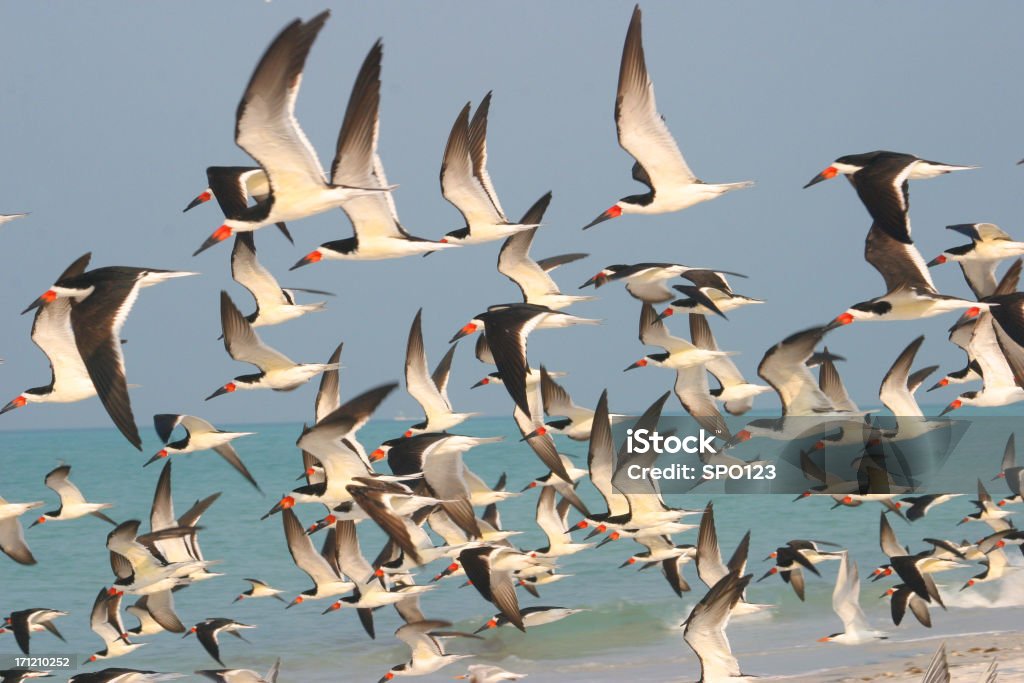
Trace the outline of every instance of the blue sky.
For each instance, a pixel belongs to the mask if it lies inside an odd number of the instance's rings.
[[[643,5],[645,48],[660,107],[693,169],[707,181],[756,180],[757,186],[673,215],[619,218],[583,233],[579,228],[620,197],[639,190],[628,174],[632,161],[616,144],[612,112],[620,51],[632,5],[628,3],[339,3],[309,56],[297,116],[327,164],[357,68],[375,38],[384,38],[381,151],[403,224],[415,234],[433,238],[461,225],[460,215],[440,197],[437,175],[446,136],[461,105],[494,90],[489,133],[490,172],[507,212],[515,218],[548,189],[555,195],[534,247],[536,257],[585,250],[590,258],[557,271],[556,278],[569,292],[609,263],[666,260],[747,273],[734,289],[769,301],[712,323],[721,347],[742,352],[737,364],[752,376],[764,350],[789,333],[831,319],[850,304],[883,293],[882,280],[861,257],[868,216],[845,181],[800,188],[836,156],[882,148],[982,169],[915,184],[911,193],[914,236],[926,259],[963,240],[942,228],[949,224],[991,220],[1019,238],[1022,104],[1014,61],[1024,9],[1012,3],[860,3],[648,2]],[[80,253],[93,251],[93,265],[133,265],[201,271],[202,275],[144,291],[123,334],[135,415],[143,424],[156,412],[196,413],[217,423],[310,419],[315,384],[290,394],[242,393],[203,403],[203,396],[250,367],[230,361],[219,342],[218,291],[225,287],[245,313],[254,306],[247,293],[230,280],[226,244],[192,259],[191,253],[220,221],[212,204],[182,215],[181,208],[204,187],[206,165],[249,163],[232,139],[235,106],[254,65],[271,38],[294,16],[312,17],[325,3],[297,2],[70,3],[4,3],[0,8],[0,136],[0,212],[31,211],[31,217],[0,228],[1,399],[49,381],[46,359],[29,341],[31,318],[17,316]],[[351,234],[344,215],[332,212],[293,224],[294,248],[270,229],[256,234],[260,257],[284,284],[337,291],[327,311],[261,332],[267,342],[300,361],[322,361],[344,340],[342,387],[346,396],[402,375],[407,327],[420,306],[430,361],[440,359],[450,335],[486,305],[517,300],[518,291],[494,269],[499,243],[390,262],[322,263],[289,274],[286,268],[319,243]],[[586,406],[607,386],[614,410],[640,409],[673,383],[672,373],[652,368],[625,374],[620,370],[647,352],[635,338],[639,304],[613,285],[573,312],[606,320],[602,327],[538,332],[530,341],[530,360],[570,373],[563,385]],[[927,334],[918,362],[959,369],[964,359],[944,338],[949,317],[917,322],[855,325],[829,335],[829,347],[850,360],[840,368],[856,401],[872,405],[884,370],[912,338]],[[504,390],[467,388],[488,372],[464,342],[455,362],[451,393],[457,409],[503,414],[511,408]],[[66,406],[34,406],[0,417],[0,429],[110,425],[96,399]],[[958,268],[947,266],[934,274],[942,292],[967,296]],[[418,411],[410,397],[395,394],[381,409],[384,416]],[[778,405],[769,395],[757,407]]]

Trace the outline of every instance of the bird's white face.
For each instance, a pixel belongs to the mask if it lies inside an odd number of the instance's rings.
[[[848,309],[848,310],[836,317],[832,324],[835,325],[847,325],[852,323],[856,320],[868,317],[864,312],[853,309]]]
[[[842,175],[851,175],[862,169],[862,167],[836,161],[831,164],[829,168],[834,169],[833,175],[839,174]]]

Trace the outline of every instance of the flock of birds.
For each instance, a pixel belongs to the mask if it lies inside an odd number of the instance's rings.
[[[611,425],[627,418],[610,411],[607,390],[593,409],[575,404],[552,370],[527,362],[527,337],[536,330],[597,323],[564,310],[594,297],[562,293],[551,272],[583,253],[536,260],[529,253],[552,194],[546,194],[517,222],[506,217],[487,171],[486,132],[491,95],[459,112],[445,148],[440,178],[443,196],[460,210],[467,225],[435,241],[411,235],[400,225],[377,151],[382,45],[375,42],[358,72],[328,177],[293,114],[305,61],[330,12],[286,25],[260,59],[237,109],[235,141],[258,166],[207,168],[208,186],[185,210],[215,198],[226,218],[195,254],[233,237],[231,275],[255,297],[256,310],[245,316],[226,291],[219,296],[226,353],[259,369],[221,384],[206,400],[242,390],[292,391],[320,375],[313,425],[304,427],[298,439],[305,483],[281,498],[263,518],[279,514],[292,559],[314,584],[288,603],[277,589],[257,579],[237,599],[279,599],[289,607],[320,600],[328,612],[354,608],[369,638],[376,637],[376,610],[393,604],[404,623],[394,634],[411,649],[410,660],[392,666],[379,680],[430,674],[470,655],[447,652],[447,643],[508,625],[523,631],[568,618],[580,609],[520,605],[520,595],[561,579],[559,561],[596,545],[570,535],[587,527],[606,542],[629,537],[639,545],[623,566],[659,567],[676,596],[691,590],[682,569],[692,562],[707,590],[684,621],[684,639],[700,660],[702,682],[746,680],[725,636],[729,619],[774,607],[746,601],[749,532],[724,562],[710,505],[701,511],[670,507],[654,481],[628,492],[615,485],[616,474],[639,457],[615,445]],[[602,269],[581,288],[619,282],[642,303],[638,336],[644,345],[659,347],[626,369],[654,366],[676,370],[674,391],[683,408],[719,439],[714,462],[743,463],[726,452],[729,446],[759,437],[800,438],[790,418],[825,417],[865,426],[860,468],[885,472],[877,443],[918,437],[933,428],[913,396],[935,367],[911,370],[923,337],[902,351],[881,384],[880,400],[897,418],[896,429],[877,427],[848,397],[834,363],[841,357],[818,348],[829,331],[857,321],[913,320],[961,310],[949,338],[967,353],[967,366],[944,376],[933,388],[982,381],[982,389],[962,393],[946,407],[1000,406],[1024,399],[1024,294],[1017,291],[1021,260],[997,278],[999,262],[1024,255],[1024,246],[990,223],[950,226],[971,240],[926,263],[911,240],[908,182],[971,168],[888,151],[840,156],[807,185],[846,175],[871,217],[864,257],[884,278],[885,294],[851,306],[829,323],[795,333],[767,350],[757,370],[763,384],[748,381],[714,339],[708,320],[761,301],[732,291],[729,271],[667,263],[615,264]],[[462,326],[433,372],[428,365],[420,311],[411,324],[405,366],[406,389],[424,409],[424,420],[368,453],[356,436],[397,384],[382,384],[342,403],[339,393],[340,344],[325,363],[295,361],[261,341],[256,328],[281,324],[324,308],[324,302],[299,303],[300,295],[325,291],[284,289],[257,259],[254,231],[275,224],[290,241],[289,223],[337,207],[346,212],[355,235],[318,246],[293,268],[328,260],[391,259],[504,239],[497,268],[520,288],[523,302],[493,305]],[[138,519],[117,523],[106,515],[110,503],[89,503],[69,478],[71,466],[61,465],[43,482],[61,498],[58,509],[40,514],[32,526],[93,515],[115,526],[106,540],[114,579],[97,593],[89,623],[104,644],[86,663],[126,656],[144,644],[134,640],[166,632],[192,635],[223,668],[220,638],[255,627],[226,617],[208,617],[187,628],[174,609],[174,592],[216,576],[199,546],[200,519],[220,494],[214,492],[177,517],[171,490],[172,455],[213,449],[256,489],[259,485],[232,444],[245,432],[229,432],[193,415],[156,415],[153,423],[164,445],[145,465],[163,461],[146,532]],[[72,263],[24,312],[35,310],[31,338],[50,359],[50,384],[24,390],[1,413],[36,403],[80,401],[97,395],[123,436],[141,451],[142,443],[131,407],[120,333],[141,289],[195,273],[120,266],[92,268],[89,253]],[[1010,493],[996,502],[978,481],[977,511],[962,518],[991,528],[978,543],[924,539],[929,548],[913,553],[898,541],[890,516],[913,522],[959,494],[904,495],[909,489],[835,477],[814,460],[828,444],[823,437],[801,455],[809,496],[831,496],[839,507],[881,502],[880,547],[889,559],[871,577],[900,579],[888,592],[895,626],[910,612],[924,626],[931,626],[930,607],[945,605],[931,575],[979,561],[985,568],[962,588],[1013,576],[1005,549],[1024,543],[1007,506],[1020,502],[1024,468],[1015,464],[1012,434],[999,473]],[[513,495],[504,479],[488,486],[462,462],[467,450],[501,440],[451,432],[473,414],[455,411],[446,393],[456,341],[477,332],[476,358],[497,368],[476,385],[500,384],[508,391],[522,439],[549,471],[523,488],[538,490],[536,520],[549,542],[538,549],[519,549],[501,523],[499,505]],[[752,183],[704,183],[690,170],[657,108],[641,42],[641,12],[634,9],[623,49],[615,107],[619,144],[636,159],[631,175],[649,191],[622,198],[583,229],[626,214],[673,213]],[[774,565],[762,578],[778,575],[803,599],[806,573],[818,575],[820,562],[839,562],[832,603],[844,629],[821,640],[853,645],[886,637],[870,625],[860,605],[859,567],[847,551],[823,541],[791,539],[770,555]],[[452,577],[462,577],[497,611],[474,634],[453,630],[451,622],[426,616],[419,601]],[[58,637],[59,608],[25,608],[10,612],[3,627],[27,655],[34,635],[46,631]],[[35,564],[18,517],[44,504],[0,501],[0,548],[17,563]],[[732,434],[719,410],[743,416],[758,395],[775,391],[783,405],[780,419],[756,420]],[[182,674],[111,668],[72,675],[74,683],[164,681]],[[928,269],[949,262],[960,264],[974,299],[940,294]],[[264,674],[245,669],[202,670],[197,674],[226,683],[273,683],[280,663]],[[368,519],[389,539],[371,562],[361,552],[357,524]],[[523,678],[494,666],[474,663],[461,678],[483,683]],[[558,451],[555,436],[589,443],[586,469]],[[575,489],[586,477],[601,495],[607,510],[590,511]],[[635,421],[635,428],[656,428],[670,391]],[[672,335],[664,322],[675,314],[688,314],[690,340]],[[923,681],[950,681],[942,647]],[[51,675],[47,670],[0,670],[2,683]],[[300,521],[295,508],[320,506],[325,515],[310,525]],[[140,624],[126,629],[121,617],[126,594],[136,601],[126,609]],[[444,567],[424,584],[416,575],[432,564]],[[675,535],[698,529],[696,545],[676,542]],[[570,525],[572,508],[584,518]],[[994,662],[984,680],[995,681]],[[390,473],[373,469],[386,460]]]

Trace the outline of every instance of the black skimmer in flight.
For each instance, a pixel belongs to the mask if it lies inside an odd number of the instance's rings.
[[[968,579],[960,589],[962,591],[982,583],[992,582],[1003,578],[1008,572],[1018,570],[1018,567],[1010,565],[1004,549],[1005,545],[1000,533],[991,535],[978,544],[978,549],[985,555],[981,562],[985,568],[983,572]]]
[[[212,450],[222,457],[259,491],[263,492],[230,442],[237,438],[254,434],[250,432],[229,432],[220,430],[205,420],[191,415],[159,414],[154,416],[154,425],[160,439],[165,443],[164,447],[145,463],[147,465],[172,455],[208,450]],[[174,429],[179,425],[185,430],[184,437],[174,441],[170,441]]]
[[[262,203],[269,197],[271,190],[266,174],[261,167],[223,167],[215,166],[206,169],[209,186],[192,200],[182,212],[186,212],[205,202],[216,199],[226,218],[237,218],[237,212],[245,210],[248,206],[248,197],[252,197],[256,204]],[[283,235],[293,244],[295,244],[285,222],[275,224]]]
[[[210,656],[223,666],[225,666],[221,660],[218,637],[223,633],[228,633],[244,641],[249,642],[241,635],[240,630],[255,628],[255,626],[242,623],[226,618],[209,618],[191,627],[182,637],[186,637],[194,633],[199,641]]]
[[[297,364],[280,352],[264,344],[246,318],[239,311],[226,292],[221,290],[221,317],[225,349],[234,360],[249,363],[259,368],[260,372],[236,377],[209,396],[206,400],[242,389],[272,389],[276,391],[291,391],[306,383],[315,375],[338,367],[337,363],[309,363]]]
[[[299,503],[320,503],[332,510],[326,521],[331,524],[337,519],[364,519],[369,513],[355,504],[356,499],[351,490],[353,485],[378,488],[404,515],[423,506],[436,504],[439,500],[415,495],[410,488],[399,483],[392,477],[384,477],[373,472],[368,457],[361,456],[351,445],[354,433],[367,422],[375,409],[397,385],[389,384],[367,391],[343,405],[312,427],[305,429],[297,444],[304,453],[309,484],[294,489],[280,500],[263,518]],[[312,528],[311,534],[322,527],[319,523]]]
[[[249,598],[255,598],[272,597],[282,602],[286,602],[280,595],[283,591],[274,588],[262,580],[250,578],[243,579],[251,585],[250,590],[244,591],[235,598],[232,602],[237,602]]]
[[[521,610],[524,625],[527,629],[556,622],[575,614],[588,611],[589,610],[549,606],[531,606]],[[507,617],[499,612],[492,617],[474,632],[478,634],[487,630],[500,628],[510,623]]]
[[[198,541],[199,523],[202,516],[220,496],[218,492],[197,501],[180,518],[175,515],[171,488],[172,466],[168,461],[160,474],[151,506],[150,523],[152,541],[146,543],[156,550],[152,553],[168,564],[178,563],[186,567],[192,564],[194,571],[187,571],[188,579],[196,582],[222,575],[206,571],[205,560]],[[168,591],[152,598],[152,612],[161,612],[167,616],[158,615],[159,622],[168,630],[177,632],[178,622],[173,610],[173,600]],[[165,531],[170,537],[163,537]]]
[[[541,490],[537,503],[535,516],[537,525],[548,539],[547,545],[530,552],[531,557],[554,558],[574,554],[593,547],[594,543],[573,543],[569,534],[568,513],[571,503],[564,498],[556,504],[556,488],[552,486],[543,486]],[[527,617],[524,610],[524,624]]]
[[[700,285],[714,287],[725,292],[732,292],[724,276],[729,275],[745,278],[746,276],[738,273],[686,266],[680,264],[644,262],[630,265],[622,264],[613,264],[604,268],[582,285],[580,289],[593,285],[596,289],[610,282],[623,281],[627,291],[632,297],[646,303],[655,304],[669,302],[676,295],[666,286],[666,282],[677,277],[682,277]]]
[[[422,331],[422,308],[417,313],[411,326],[407,344],[405,367],[405,376],[407,391],[420,405],[425,415],[425,420],[406,431],[407,436],[427,432],[445,432],[478,413],[455,413],[452,409],[447,390],[452,361],[457,345],[452,345],[432,374],[429,373]]]
[[[908,521],[913,522],[923,518],[929,512],[936,507],[964,494],[958,494],[941,493],[937,494],[928,494],[920,496],[906,496],[901,498],[899,502],[902,508],[907,507],[905,516]]]
[[[639,325],[639,338],[642,344],[664,348],[665,353],[649,354],[624,370],[629,370],[650,365],[678,370],[695,367],[703,369],[708,361],[736,354],[733,352],[725,352],[718,350],[703,349],[682,338],[671,336],[651,304],[643,303]]]
[[[387,451],[382,448],[370,455],[372,461],[387,456],[393,472],[397,477],[421,474],[431,494],[442,501],[442,507],[455,524],[472,538],[479,538],[481,533],[474,515],[468,473],[474,477],[463,462],[463,454],[473,448],[481,445],[500,442],[504,437],[475,437],[444,433],[427,433],[393,440],[385,444]]]
[[[110,565],[116,577],[112,589],[135,595],[155,595],[192,582],[192,576],[209,564],[204,561],[191,559],[180,562],[167,562],[154,541],[175,538],[194,538],[197,531],[195,527],[170,528],[140,536],[139,531],[141,524],[140,520],[129,520],[117,526],[107,537],[106,547],[110,552]]]
[[[325,539],[322,552],[317,554],[311,539],[293,511],[287,507],[282,510],[282,520],[289,551],[296,566],[308,575],[314,581],[314,587],[304,591],[288,604],[288,608],[306,601],[338,596],[349,592],[355,587],[355,583],[344,576],[338,563],[338,547],[335,527],[330,528]]]
[[[677,596],[681,598],[684,592],[688,592],[692,589],[683,575],[682,566],[696,558],[696,547],[688,544],[675,544],[669,535],[663,536],[646,536],[635,538],[636,542],[649,549],[644,552],[634,554],[619,566],[621,568],[633,565],[639,562],[641,571],[660,564],[661,571],[670,587]]]
[[[560,434],[577,441],[589,441],[594,415],[594,411],[575,404],[566,390],[554,381],[551,375],[542,364],[540,370],[540,389],[544,413],[549,416],[563,416],[565,419],[551,420],[523,438],[528,439],[548,433]],[[608,414],[613,424],[627,418],[623,414]]]
[[[13,632],[16,641],[22,652],[26,655],[30,654],[30,634],[34,631],[45,630],[66,642],[64,637],[52,622],[57,618],[67,616],[68,612],[46,608],[32,608],[11,612],[5,620],[5,628]]]
[[[977,500],[971,501],[978,511],[964,516],[957,525],[974,522],[984,522],[996,532],[1003,531],[1014,527],[1007,518],[1014,513],[996,504],[980,479],[977,480]]]
[[[909,213],[909,180],[933,177],[956,170],[965,170],[974,167],[956,166],[923,160],[912,155],[881,151],[841,157],[804,187],[841,174],[846,175],[873,219],[865,244],[865,258],[882,276],[887,289],[886,295],[856,304],[835,319],[834,325],[848,324],[856,320],[913,320],[956,310],[975,307],[976,303],[938,293],[924,261],[912,240]]]
[[[501,206],[486,167],[487,159],[486,135],[491,95],[489,91],[480,103],[470,122],[469,113],[472,104],[467,103],[460,112],[450,133],[444,153],[440,174],[441,189],[444,198],[459,210],[466,224],[463,228],[448,232],[441,241],[447,244],[473,244],[502,239],[516,233],[538,227],[539,221],[532,223],[511,223]]]
[[[394,666],[379,679],[378,683],[385,683],[397,677],[429,675],[454,662],[472,656],[467,654],[447,654],[441,639],[445,637],[463,637],[481,639],[471,634],[445,630],[452,626],[451,622],[439,620],[423,620],[405,624],[394,633],[396,637],[410,647],[411,659],[407,662]]]
[[[299,317],[308,313],[321,311],[326,307],[326,302],[316,302],[308,304],[297,303],[296,292],[301,292],[329,296],[334,295],[327,291],[295,288],[285,289],[280,286],[275,278],[257,259],[253,233],[239,233],[236,237],[231,260],[232,277],[252,294],[256,303],[256,310],[245,318],[255,327],[259,327],[279,324]]]
[[[376,571],[362,555],[354,521],[341,519],[337,524],[338,563],[343,573],[351,578],[356,584],[353,595],[340,598],[325,609],[323,614],[349,607],[356,609],[363,627],[371,638],[375,638],[373,611],[377,608],[398,603],[413,595],[418,595],[433,589],[434,585],[419,585],[397,582],[390,588],[384,583],[384,576],[378,576]]]
[[[941,596],[930,574],[963,565],[950,560],[938,558],[927,551],[913,555],[899,542],[883,511],[880,515],[880,548],[888,556],[890,563],[887,567],[876,569],[873,574],[875,580],[895,572],[906,586],[926,603],[936,602],[945,609]]]
[[[734,190],[753,186],[751,181],[722,184],[707,183],[697,178],[686,162],[656,105],[654,87],[647,70],[642,42],[641,11],[638,4],[634,9],[624,45],[620,67],[615,110],[616,127],[620,146],[635,159],[631,177],[648,187],[648,193],[624,197],[588,224],[584,229],[624,214],[656,214],[678,211]]]
[[[698,576],[703,583],[711,589],[730,573],[741,574],[745,571],[749,550],[750,535],[748,531],[741,540],[727,562],[723,562],[715,522],[713,503],[709,502],[705,509],[701,518],[696,549],[694,554]],[[750,603],[741,597],[731,610],[737,615],[753,614],[772,607],[772,605]]]
[[[927,628],[931,628],[931,618],[927,602],[918,596],[914,591],[904,584],[900,584],[888,589],[882,597],[890,597],[890,612],[894,625],[899,626],[908,610],[913,614],[919,623]]]
[[[411,235],[400,224],[393,198],[390,194],[382,163],[377,153],[380,103],[382,44],[379,40],[369,51],[354,84],[339,137],[335,161],[332,167],[332,180],[335,186],[356,186],[376,188],[382,191],[347,198],[340,205],[352,223],[354,236],[324,243],[297,262],[291,270],[323,260],[382,260],[427,253],[456,246]]]
[[[982,407],[1002,406],[1024,400],[1024,389],[1021,385],[1024,381],[1024,350],[1007,335],[994,313],[990,311],[980,315],[974,325],[967,351],[970,359],[977,364],[983,383],[982,390],[963,392],[944,408],[940,416],[967,405]]]
[[[936,370],[938,366],[928,366],[911,373],[910,371],[917,353],[924,341],[924,334],[911,342],[901,353],[887,372],[879,389],[879,397],[883,405],[896,417],[923,418],[923,412],[913,395],[928,376]]]
[[[820,638],[817,642],[833,642],[843,644],[854,645],[885,638],[881,631],[871,628],[859,603],[860,589],[860,578],[856,562],[849,559],[848,551],[842,551],[835,585],[832,596],[832,608],[842,621],[844,631]]]
[[[593,300],[594,297],[563,294],[550,275],[553,270],[559,267],[585,258],[588,254],[578,253],[571,253],[554,256],[535,261],[529,254],[535,235],[552,196],[549,191],[535,202],[522,218],[520,224],[533,224],[537,226],[515,233],[506,240],[499,253],[497,266],[498,271],[510,279],[521,291],[525,303],[540,305],[559,310],[578,302]]]
[[[704,430],[726,441],[732,440],[732,434],[718,408],[711,392],[707,376],[706,366],[697,365],[676,370],[676,378],[673,389],[675,394],[681,405]]]
[[[950,327],[948,337],[949,341],[962,350],[967,356],[967,365],[960,370],[949,373],[929,388],[928,392],[953,384],[961,384],[981,380],[980,367],[972,357],[969,349],[975,326],[982,316],[962,317]]]
[[[86,254],[71,264],[51,287],[26,308],[24,312],[37,308],[32,329],[32,339],[49,358],[51,367],[51,382],[47,386],[28,389],[0,409],[0,414],[30,403],[59,402],[74,402],[98,395],[113,422],[132,445],[141,450],[141,439],[132,413],[125,373],[120,332],[141,289],[171,279],[191,275],[196,273],[118,266],[99,268],[85,272],[92,254]]]
[[[113,507],[111,503],[88,503],[78,488],[69,479],[71,465],[61,465],[48,473],[44,479],[45,486],[57,493],[60,499],[60,506],[56,509],[44,513],[33,522],[31,527],[51,521],[63,521],[80,518],[86,515],[91,515],[116,526],[115,522],[101,511]]]
[[[694,607],[685,622],[684,639],[699,659],[701,668],[700,681],[752,681],[752,677],[742,675],[738,661],[732,653],[726,633],[729,620],[753,575],[740,576],[740,572],[733,570],[722,577]]]
[[[752,408],[754,396],[771,391],[771,387],[747,382],[730,357],[723,356],[712,359],[705,364],[706,370],[717,379],[720,386],[709,391],[716,401],[722,403],[726,411],[732,415],[743,415]],[[705,316],[700,314],[690,314],[689,321],[691,340],[693,344],[699,348],[716,352],[719,348]]]
[[[527,339],[532,330],[544,328],[557,328],[580,324],[600,324],[598,320],[583,318],[535,304],[518,303],[494,305],[476,316],[453,336],[450,343],[481,330],[486,334],[490,351],[507,390],[519,409],[527,415],[533,415],[526,389],[526,377],[529,371],[526,354]]]
[[[37,501],[26,503],[9,503],[0,496],[0,550],[20,564],[27,565],[37,564],[35,559],[25,540],[22,526],[18,518],[25,513],[44,505],[43,501]]]
[[[665,504],[657,479],[628,480],[629,486],[621,486],[631,467],[650,467],[655,464],[658,454],[651,448],[645,453],[630,453],[628,440],[624,441],[617,454],[614,453],[607,410],[607,396],[603,393],[597,407],[591,432],[591,477],[594,481],[594,462],[601,468],[614,463],[609,485],[620,488],[628,512],[618,515],[606,514],[591,515],[588,519],[598,524],[588,538],[612,529],[611,533],[598,546],[623,538],[641,539],[648,536],[668,535],[693,529],[696,525],[682,524],[677,520],[689,514],[698,514],[699,511],[672,508]],[[655,400],[634,423],[632,428],[636,431],[644,430],[655,431],[670,392],[666,392]],[[585,528],[589,523],[585,519],[573,528]]]
[[[812,416],[834,411],[833,403],[820,387],[806,363],[811,358],[817,345],[828,331],[828,327],[816,327],[793,334],[766,351],[758,367],[758,376],[765,380],[779,395],[783,416]]]
[[[128,654],[145,645],[145,643],[131,643],[128,639],[120,614],[120,609],[123,593],[116,589],[108,589],[104,587],[100,589],[92,609],[90,620],[91,629],[104,640],[105,648],[89,656],[85,661],[92,662],[119,657]]]
[[[725,318],[725,313],[740,307],[752,304],[763,304],[764,300],[754,298],[734,293],[727,283],[723,287],[716,284],[684,285],[674,285],[673,289],[687,296],[683,298],[675,299],[670,302],[659,317],[664,318],[678,313],[685,314],[718,315]]]
[[[281,662],[279,657],[265,675],[261,675],[254,671],[246,669],[201,670],[197,670],[195,674],[219,683],[277,683]]]
[[[966,309],[969,315],[976,315],[992,306],[988,303],[981,303],[946,295],[939,294],[930,288],[907,284],[890,291],[882,296],[854,304],[830,323],[834,328],[859,321],[916,320]]]
[[[804,189],[842,174],[852,184],[874,220],[879,221],[895,218],[893,212],[899,210],[905,211],[908,193],[907,184],[909,180],[928,179],[956,171],[977,169],[977,166],[955,165],[921,159],[910,154],[880,150],[866,153],[847,155],[838,158],[805,185]]]
[[[516,594],[513,573],[519,570],[527,568],[534,564],[528,556],[513,549],[502,547],[483,546],[464,550],[459,555],[459,563],[465,571],[468,578],[483,598],[491,603],[518,629],[525,632],[526,628],[523,619]]]
[[[235,143],[256,161],[266,174],[271,192],[264,201],[249,207],[224,222],[196,251],[195,255],[239,232],[252,231],[268,225],[295,220],[329,210],[356,196],[391,191],[389,187],[353,187],[327,181],[317,156],[295,117],[294,110],[307,57],[314,41],[331,13],[327,10],[306,22],[296,19],[283,29],[269,46],[255,69],[236,111]]]
[[[947,229],[956,231],[972,239],[971,243],[947,249],[926,265],[933,267],[949,262],[955,262],[959,264],[966,280],[974,293],[979,298],[990,296],[994,291],[997,284],[994,270],[1000,261],[1024,255],[1024,242],[1013,241],[1010,236],[995,225],[990,223],[949,225]]]

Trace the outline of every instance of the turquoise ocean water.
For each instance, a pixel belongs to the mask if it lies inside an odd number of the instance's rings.
[[[235,441],[240,454],[268,495],[261,496],[212,451],[174,457],[173,493],[178,515],[198,499],[219,490],[224,493],[202,519],[201,547],[225,576],[196,584],[176,594],[176,608],[186,626],[209,617],[229,617],[258,627],[246,633],[251,645],[229,637],[222,639],[222,657],[228,666],[265,670],[279,655],[283,661],[281,682],[376,681],[389,667],[408,658],[408,649],[391,635],[402,622],[390,607],[376,612],[377,640],[370,641],[349,609],[321,616],[328,601],[308,602],[288,610],[274,599],[231,601],[248,586],[241,578],[253,576],[284,590],[288,600],[312,585],[288,555],[279,516],[259,519],[295,482],[302,463],[294,444],[300,425],[221,425],[258,434]],[[542,588],[540,601],[521,593],[521,603],[585,608],[589,611],[523,634],[508,628],[487,632],[484,641],[452,640],[449,651],[477,654],[475,661],[493,663],[540,681],[697,680],[698,664],[677,628],[705,591],[691,563],[683,570],[694,590],[677,599],[656,569],[644,572],[617,568],[638,546],[627,540],[561,559],[560,571],[572,577]],[[957,588],[980,568],[974,566],[939,576],[949,611],[933,610],[934,628],[928,631],[911,620],[894,629],[880,595],[891,582],[863,582],[861,602],[873,626],[891,631],[887,645],[848,647],[814,641],[842,628],[830,605],[835,565],[821,565],[822,577],[808,576],[807,601],[802,604],[776,576],[750,586],[749,600],[778,605],[768,613],[732,620],[728,635],[746,673],[783,676],[836,667],[849,667],[934,650],[920,639],[968,633],[1020,629],[1024,592],[1021,575],[959,594]],[[145,454],[134,453],[113,429],[37,432],[0,431],[0,494],[10,501],[45,500],[44,510],[56,508],[56,496],[42,485],[43,475],[62,461],[72,465],[72,479],[90,501],[115,503],[109,515],[118,521],[141,519],[145,531],[160,465],[140,466],[160,447],[152,430],[144,430]],[[83,659],[103,645],[87,624],[94,594],[113,580],[104,543],[111,527],[93,517],[27,528],[26,535],[39,564],[25,568],[0,556],[0,613],[30,607],[51,607],[71,613],[57,622],[68,641],[66,645],[45,633],[33,635],[33,654],[75,653]],[[697,509],[714,499],[720,540],[726,557],[748,528],[752,533],[749,571],[760,577],[772,564],[760,560],[792,537],[833,541],[849,548],[864,578],[885,559],[878,547],[879,504],[833,510],[827,498],[792,502],[792,495],[725,495],[708,490],[670,497],[670,504]],[[507,436],[504,442],[468,452],[465,463],[489,483],[507,471],[510,489],[517,491],[545,470],[519,439],[510,420],[480,417],[462,425],[459,433]],[[100,665],[187,672],[217,666],[194,639],[160,633],[135,653]],[[891,519],[899,539],[913,550],[923,549],[922,537],[978,540],[988,529],[979,525],[954,526],[972,508],[967,495],[939,508],[915,525]],[[421,600],[428,618],[448,619],[470,632],[484,623],[494,611],[472,588],[458,589],[459,579],[446,582]],[[987,480],[995,474],[1012,421],[1002,420],[975,431],[970,458],[958,461],[968,491],[977,475]],[[533,522],[536,490],[502,504],[504,527],[525,531],[513,539],[523,548],[541,547],[547,541]],[[407,423],[382,420],[371,423],[359,433],[368,450],[401,432]],[[372,559],[384,538],[371,521],[358,526],[364,554]],[[585,468],[587,444],[564,441],[559,446]],[[320,506],[298,506],[297,513],[306,525],[324,514]],[[581,484],[580,493],[595,511],[603,508],[589,482]],[[423,680],[449,680],[465,668],[459,663]],[[0,655],[15,655],[17,649],[10,635],[0,635]],[[677,542],[696,543],[696,530],[677,536]],[[1006,495],[1003,482],[991,482],[993,496]],[[442,567],[429,566],[419,575],[422,583]],[[1020,563],[1019,551],[1010,548],[1011,561]],[[135,626],[135,617],[124,616],[127,628]]]

